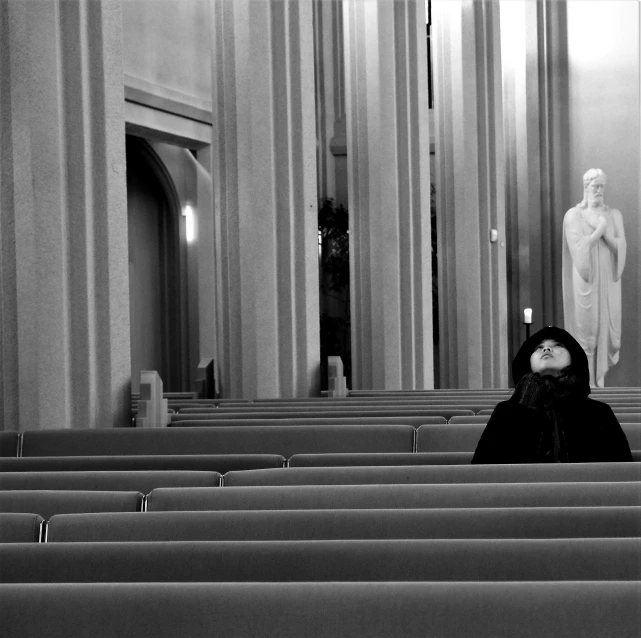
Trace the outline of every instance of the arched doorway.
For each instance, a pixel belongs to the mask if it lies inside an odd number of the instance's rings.
[[[181,391],[185,377],[183,353],[180,242],[180,207],[173,183],[159,157],[145,140],[128,135],[126,139],[128,225],[129,241],[130,317],[132,392],[139,392],[140,371],[150,369],[159,371],[165,391]]]

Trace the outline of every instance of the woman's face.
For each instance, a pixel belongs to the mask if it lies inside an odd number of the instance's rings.
[[[531,371],[544,375],[558,376],[563,369],[571,364],[571,357],[569,352],[563,344],[558,341],[551,339],[545,339],[536,347],[530,358]]]

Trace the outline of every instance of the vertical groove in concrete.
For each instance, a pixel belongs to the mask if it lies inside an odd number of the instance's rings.
[[[564,3],[539,2],[530,0],[520,3],[509,3],[502,8],[502,48],[506,52],[504,66],[505,116],[507,136],[507,165],[515,168],[506,175],[506,195],[514,214],[508,217],[508,254],[512,254],[510,286],[511,353],[515,353],[525,337],[521,324],[523,307],[533,307],[533,332],[547,325],[563,325],[560,264],[563,215],[568,206],[567,185],[561,177],[567,172],[568,125],[563,123],[564,107],[567,103],[567,32]]]
[[[221,275],[218,287],[218,307],[230,310],[218,315],[221,390],[224,396],[260,397],[301,396],[318,393],[320,361],[318,287],[316,155],[314,95],[313,0],[294,3],[211,0],[214,112],[218,114],[213,126],[213,177],[217,241],[217,261]]]
[[[384,0],[356,0],[344,4],[345,80],[347,125],[352,345],[352,376],[354,388],[431,388],[433,383],[428,100],[424,1],[416,0],[393,4]]]
[[[128,424],[130,373],[127,232],[124,143],[124,103],[122,73],[121,3],[117,2],[70,0],[63,2],[4,2],[1,11],[3,88],[2,143],[3,260],[2,283],[3,334],[2,347],[3,427],[25,429],[77,427],[108,427]]]
[[[485,1],[465,2],[440,0],[433,3],[435,67],[435,91],[437,183],[436,187],[439,240],[439,282],[441,387],[505,387],[507,383],[507,304],[505,216],[503,127],[498,3]],[[498,229],[499,241],[490,244],[490,229]]]

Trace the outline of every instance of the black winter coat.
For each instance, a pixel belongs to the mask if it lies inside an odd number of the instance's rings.
[[[497,405],[482,435],[473,458],[472,464],[504,464],[539,463],[548,461],[542,451],[542,439],[552,426],[543,413],[523,406],[514,401],[505,401]],[[561,412],[564,436],[569,462],[633,461],[627,439],[610,406],[602,402],[586,398],[569,402]]]

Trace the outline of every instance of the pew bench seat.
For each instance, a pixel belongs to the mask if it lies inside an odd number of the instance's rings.
[[[287,458],[297,453],[354,452],[413,452],[415,428],[409,425],[325,425],[283,426],[279,425],[259,426],[250,424],[242,426],[206,427],[135,428],[75,430],[27,431],[23,437],[23,456],[67,456],[72,452],[78,456],[114,455],[221,454],[276,454]]]
[[[207,413],[183,414],[176,414],[171,416],[170,427],[174,428],[183,427],[246,427],[250,426],[273,427],[293,426],[297,427],[308,426],[371,426],[407,425],[417,427],[424,424],[435,423],[445,424],[451,416],[474,416],[471,410],[456,409],[436,414],[431,414],[424,412],[408,416],[386,415],[378,411],[367,416],[360,416],[352,414],[337,415],[320,412],[313,415],[296,415],[282,416],[259,414],[227,414],[218,416]]]
[[[19,513],[5,512],[0,510],[0,544],[9,543],[31,543],[39,541],[44,521],[43,517],[34,513]]]
[[[473,456],[470,452],[409,452],[405,453],[350,453],[302,454],[294,454],[287,462],[288,467],[320,467],[343,466],[384,466],[407,465],[451,465],[470,464]]]
[[[222,475],[216,472],[177,470],[156,471],[152,470],[130,471],[104,471],[96,470],[92,471],[9,472],[0,472],[0,490],[65,490],[106,491],[136,491],[145,494],[157,487],[169,486],[214,487],[220,485]]]
[[[151,491],[146,502],[148,511],[288,510],[311,509],[392,509],[540,507],[566,507],[641,506],[641,482],[563,482],[559,483],[487,483],[480,490],[478,484],[403,484],[381,485],[245,486],[217,488],[158,488]]]
[[[229,471],[283,467],[286,459],[282,456],[271,454],[231,454],[149,455],[141,455],[63,456],[25,457],[15,458],[0,458],[0,472],[68,471],[114,471],[171,470],[213,471],[223,474]]]
[[[400,483],[465,483],[574,482],[596,482],[641,481],[641,462],[618,462],[612,463],[469,465],[425,465],[415,466],[347,467],[343,466],[329,467],[297,467],[229,472],[222,477],[225,486],[250,485],[341,485]]]
[[[25,543],[0,545],[0,583],[117,582],[226,582],[421,581],[641,581],[641,538],[618,538],[613,539],[520,539],[516,540],[452,539],[418,540],[213,541],[66,543]]]
[[[640,582],[586,582],[436,583],[182,583],[10,584],[0,585],[0,623],[7,637],[34,638],[112,638],[117,635],[132,638],[202,638],[205,630],[208,635],[296,637],[361,636],[388,638],[392,636],[437,636],[441,638],[487,638],[501,636],[572,638],[579,636],[616,636],[620,638],[637,638],[641,623]]]
[[[474,538],[579,538],[636,537],[641,536],[641,506],[613,507],[552,507],[476,508],[300,510],[273,510],[179,511],[132,513],[58,514],[49,519],[47,534],[48,542],[99,542],[197,540],[296,540]]]
[[[143,494],[136,491],[98,491],[68,490],[12,490],[8,491],[0,491],[0,512],[27,512],[37,514],[47,519],[56,514],[71,513],[112,512],[132,512],[141,511],[143,499]]]

